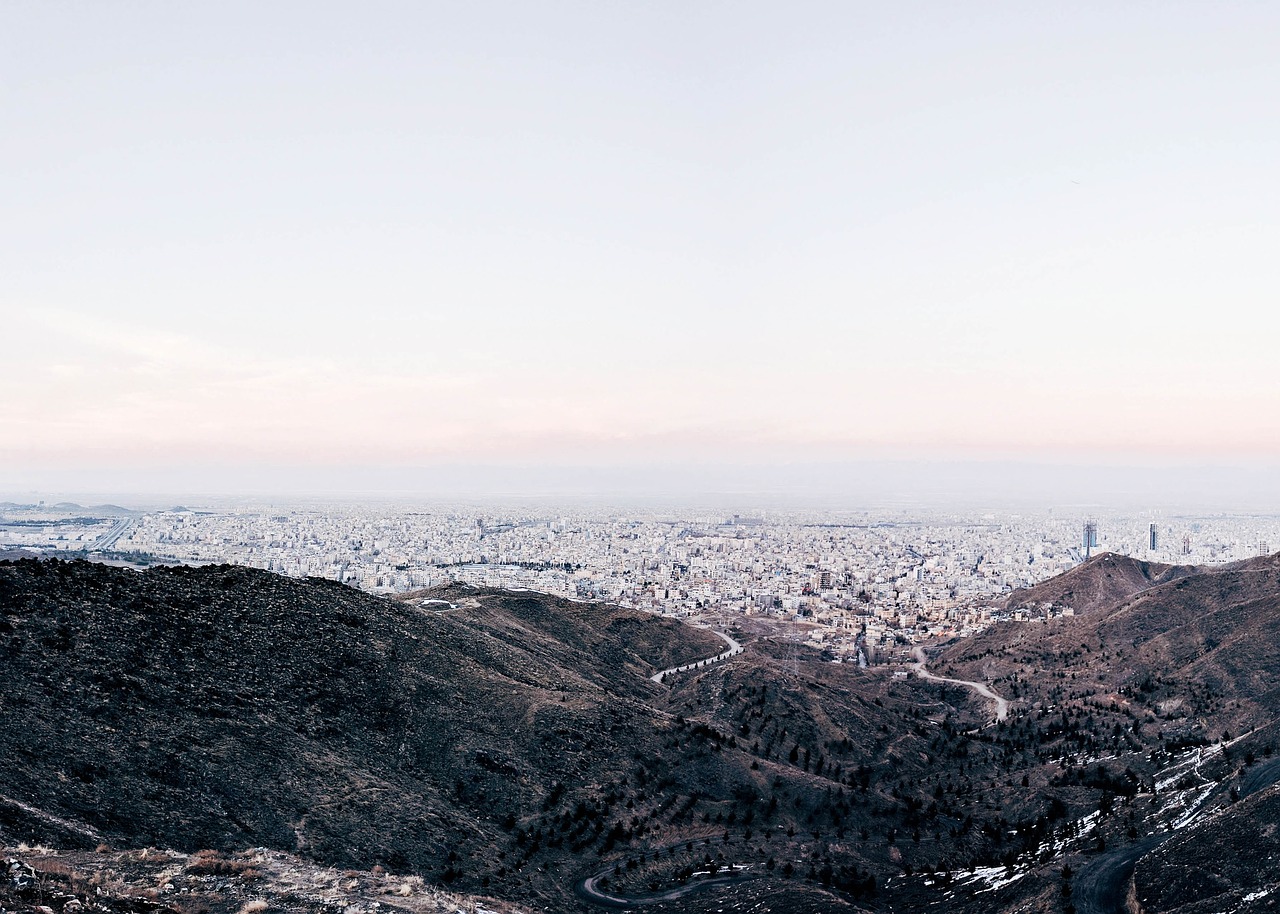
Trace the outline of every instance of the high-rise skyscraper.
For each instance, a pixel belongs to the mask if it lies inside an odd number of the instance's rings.
[[[1086,559],[1090,557],[1092,549],[1097,547],[1098,543],[1097,530],[1097,525],[1095,521],[1090,520],[1084,524],[1083,537],[1083,544],[1086,554]]]
[[[1154,552],[1158,549],[1158,532],[1156,524],[1152,523],[1149,528],[1149,549]]]

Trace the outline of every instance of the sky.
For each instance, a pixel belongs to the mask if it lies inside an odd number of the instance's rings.
[[[0,488],[173,489],[430,487],[433,471],[518,490],[523,467],[542,480],[674,480],[693,487],[789,485],[803,466],[987,465],[998,479],[1007,467],[1263,467],[1280,464],[1280,388],[1275,375],[1280,279],[1280,6],[1266,3],[303,3],[10,2],[0,19]]]

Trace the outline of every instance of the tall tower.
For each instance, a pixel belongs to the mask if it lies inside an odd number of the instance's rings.
[[[1098,543],[1097,534],[1097,523],[1091,520],[1084,523],[1083,538],[1083,545],[1085,549],[1086,559],[1090,557],[1092,549],[1097,547]]]
[[[1152,523],[1149,528],[1149,547],[1152,552],[1155,552],[1158,548],[1158,532],[1156,524]]]

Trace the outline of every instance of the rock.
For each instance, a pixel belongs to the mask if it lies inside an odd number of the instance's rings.
[[[4,861],[4,871],[0,874],[19,895],[26,895],[36,890],[38,879],[35,869],[15,858],[9,858]]]

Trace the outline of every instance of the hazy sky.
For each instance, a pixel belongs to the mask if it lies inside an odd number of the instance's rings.
[[[1280,459],[1280,312],[1280,5],[1272,3],[332,3],[6,2],[0,20],[0,482],[173,472],[175,468],[399,467],[441,464],[738,465],[893,458],[1212,463]]]

